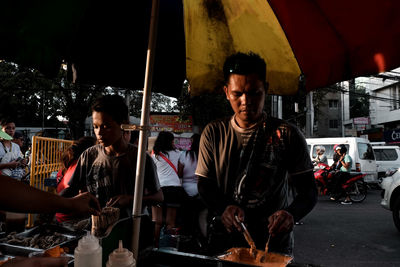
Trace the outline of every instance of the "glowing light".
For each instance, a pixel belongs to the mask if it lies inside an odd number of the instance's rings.
[[[384,57],[382,53],[378,53],[374,55],[374,60],[378,68],[379,73],[380,72],[384,72],[386,70],[385,61]]]

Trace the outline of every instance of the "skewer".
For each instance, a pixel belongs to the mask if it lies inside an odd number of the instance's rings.
[[[265,248],[265,252],[263,256],[261,257],[260,262],[265,262],[265,261],[267,257],[267,255],[269,251],[269,244],[271,236],[271,234],[269,234],[266,244]]]
[[[257,254],[255,243],[252,238],[246,227],[243,222],[240,221],[237,215],[235,215],[235,217],[236,221],[240,224],[243,231],[243,234],[247,242],[250,246],[250,254],[253,255],[254,258],[256,258],[256,254]]]
[[[267,242],[265,248],[265,254],[267,254],[269,249],[269,244],[271,235],[269,234]]]

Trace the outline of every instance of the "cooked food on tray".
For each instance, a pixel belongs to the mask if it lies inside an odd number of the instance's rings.
[[[292,261],[292,257],[285,255],[277,253],[271,252],[265,253],[265,251],[259,250],[255,250],[255,251],[250,248],[232,248],[227,251],[227,253],[220,256],[217,258],[224,260],[240,263],[251,265],[267,267],[279,267],[288,266],[286,265]]]

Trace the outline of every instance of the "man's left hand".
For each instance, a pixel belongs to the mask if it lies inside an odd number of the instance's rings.
[[[288,232],[292,230],[294,225],[294,220],[292,215],[286,211],[284,210],[279,210],[273,214],[268,218],[269,224],[268,226],[269,232],[272,236],[275,236],[276,234]]]

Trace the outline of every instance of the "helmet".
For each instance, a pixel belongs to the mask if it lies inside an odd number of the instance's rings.
[[[335,150],[336,150],[340,149],[341,151],[341,153],[346,153],[347,151],[347,149],[345,145],[344,144],[340,144],[342,145],[337,146]]]

